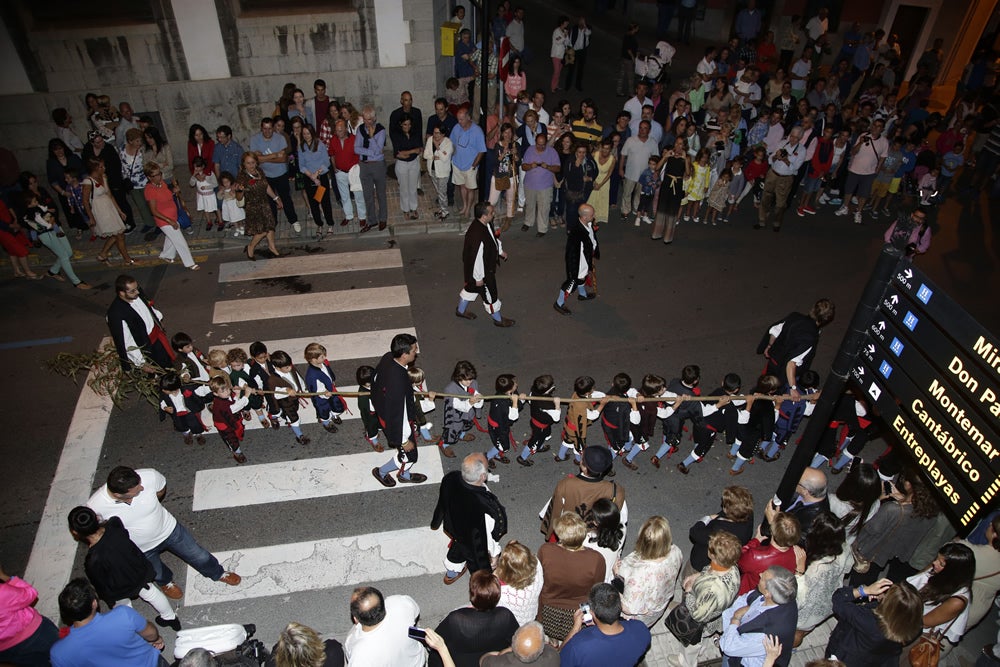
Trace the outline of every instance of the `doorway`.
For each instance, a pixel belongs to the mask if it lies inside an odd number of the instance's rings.
[[[900,4],[898,8],[888,33],[899,35],[900,52],[903,57],[904,63],[915,63],[921,54],[916,52],[925,25],[931,11],[929,7]]]

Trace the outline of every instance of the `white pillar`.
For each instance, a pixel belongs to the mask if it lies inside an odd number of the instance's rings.
[[[403,18],[403,0],[375,0],[374,7],[376,34],[379,53],[379,67],[401,67],[406,65],[406,56],[405,45],[410,42],[409,25]]]
[[[30,94],[34,92],[30,80],[11,39],[0,39],[0,62],[5,63],[0,69],[0,95]],[[0,16],[0,35],[9,36],[8,28]]]
[[[171,0],[176,23],[188,68],[190,80],[206,80],[231,77],[215,3],[203,0]]]

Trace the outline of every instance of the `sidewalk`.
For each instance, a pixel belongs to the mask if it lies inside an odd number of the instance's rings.
[[[388,227],[384,232],[373,229],[365,233],[366,238],[385,238],[387,243],[393,243],[394,236],[430,233],[450,233],[458,235],[468,223],[454,212],[443,222],[433,217],[433,212],[437,210],[436,195],[426,175],[421,176],[424,195],[419,197],[419,219],[404,221],[399,204],[398,183],[395,179],[387,178]],[[280,249],[301,243],[328,245],[338,239],[357,238],[361,235],[359,225],[355,219],[345,226],[339,224],[343,217],[343,210],[333,200],[334,236],[320,241],[315,238],[317,227],[299,194],[293,191],[292,195],[302,229],[301,233],[295,233],[283,214],[279,212],[275,235]],[[203,219],[194,206],[193,193],[182,190],[183,195],[192,195],[191,201],[185,201],[193,219],[192,234],[185,236],[192,254],[199,262],[209,253],[242,249],[251,238],[247,236],[235,236],[231,229],[221,232],[214,227],[211,231],[205,231]],[[145,265],[157,261],[163,244],[163,236],[159,234],[150,241],[146,241],[137,229],[125,238],[129,254],[139,263]],[[67,235],[74,250],[73,260],[75,265],[97,265],[96,257],[101,247],[101,238],[90,243],[86,234],[79,241],[75,237],[75,231],[69,230]],[[47,269],[54,260],[54,255],[43,247],[33,249],[28,258],[32,269]],[[110,252],[111,264],[121,263],[116,251],[113,247]],[[10,264],[9,257],[4,255],[0,262],[3,267]]]

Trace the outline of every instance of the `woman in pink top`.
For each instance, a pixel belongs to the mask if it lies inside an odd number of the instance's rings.
[[[49,650],[58,638],[58,630],[53,622],[39,614],[33,607],[38,597],[38,593],[30,584],[19,578],[8,575],[0,567],[0,663],[22,665],[49,665]]]
[[[518,94],[523,90],[527,90],[526,80],[526,76],[522,69],[522,61],[520,56],[513,56],[510,60],[506,77],[504,83],[504,90],[507,96],[506,103],[511,104],[516,103]]]

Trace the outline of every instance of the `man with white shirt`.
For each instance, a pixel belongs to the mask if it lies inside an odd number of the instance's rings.
[[[139,287],[135,278],[123,273],[115,280],[116,297],[106,313],[106,320],[124,372],[138,368],[148,373],[155,373],[157,368],[168,369],[172,367],[174,354],[161,323],[162,313],[156,310]]]
[[[658,146],[662,139],[664,130],[662,125],[653,119],[654,113],[654,107],[650,102],[643,106],[640,118],[633,119],[630,123],[629,127],[632,135],[638,135],[639,126],[642,121],[648,121],[650,124],[650,137]]]
[[[166,495],[166,478],[155,469],[134,469],[119,465],[109,473],[106,484],[96,491],[86,503],[104,522],[117,515],[132,539],[153,566],[156,583],[168,598],[179,599],[184,593],[173,579],[173,572],[160,560],[160,554],[168,550],[207,578],[233,586],[240,584],[241,578],[237,573],[225,571],[215,556],[202,547],[181,523],[163,507],[161,502]]]
[[[344,650],[348,665],[363,667],[424,667],[426,660],[426,651],[422,643],[408,636],[408,628],[415,625],[420,614],[419,606],[411,596],[403,595],[383,596],[379,590],[373,587],[359,587],[354,590],[351,597],[350,609],[353,626],[344,640]]]
[[[621,213],[622,219],[628,216],[637,204],[639,192],[638,181],[643,171],[647,168],[649,158],[659,155],[659,147],[657,142],[650,137],[651,121],[640,121],[636,135],[627,139],[622,149],[619,165],[619,175],[623,180],[621,200]]]
[[[575,86],[577,91],[582,91],[582,79],[587,56],[587,50],[590,43],[592,31],[584,16],[580,16],[575,26],[570,31],[569,44],[575,51],[574,62],[566,64],[565,69],[566,73],[565,90],[571,89],[575,77]]]
[[[802,127],[795,127],[790,132],[787,139],[781,142],[776,150],[769,153],[769,162],[771,166],[766,175],[759,211],[759,221],[753,228],[758,229],[764,228],[773,211],[774,216],[773,231],[779,233],[795,175],[805,160],[807,151],[801,144]]]
[[[828,9],[824,7],[819,10],[817,15],[811,18],[807,23],[805,28],[809,38],[810,42],[816,42],[823,35],[827,33],[828,29]]]
[[[512,20],[506,27],[505,35],[509,40],[512,54],[520,54],[522,58],[522,62],[526,62],[525,55],[525,37],[524,18],[525,12],[523,7],[515,7]]]
[[[796,599],[798,588],[794,573],[780,566],[771,566],[762,574],[757,588],[739,597],[722,615],[723,633],[719,641],[719,647],[723,654],[723,664],[729,667],[763,667],[766,658],[764,640],[768,636],[775,636],[782,647],[781,653],[774,664],[779,667],[788,667],[792,653],[791,645],[794,639],[794,631],[798,618]]]
[[[135,128],[139,128],[138,120],[134,115],[133,109],[128,102],[122,102],[118,105],[120,114],[119,123],[115,130],[116,140],[116,147],[120,150],[125,147],[126,140],[125,135],[129,129]]]
[[[717,50],[713,45],[706,48],[704,57],[697,63],[696,71],[701,79],[703,89],[706,95],[711,91],[716,73],[717,69],[715,61]]]
[[[641,118],[642,108],[647,104],[652,104],[651,99],[647,97],[649,88],[647,83],[641,81],[635,85],[635,95],[624,104],[623,109],[631,114],[631,119],[635,120]]]
[[[536,89],[533,93],[527,109],[535,111],[538,115],[538,121],[543,125],[548,126],[550,119],[550,114],[544,109],[545,95],[543,89]]]
[[[840,216],[850,214],[853,208],[855,224],[862,224],[862,210],[871,192],[872,185],[888,152],[889,146],[887,139],[883,136],[884,120],[874,120],[869,131],[861,135],[850,152],[850,160],[843,195],[843,204],[834,214]],[[852,203],[852,196],[857,198],[856,208]]]
[[[769,155],[776,151],[785,137],[784,127],[782,123],[783,115],[780,109],[776,108],[771,111],[768,121],[768,128],[763,140],[765,146]]]

